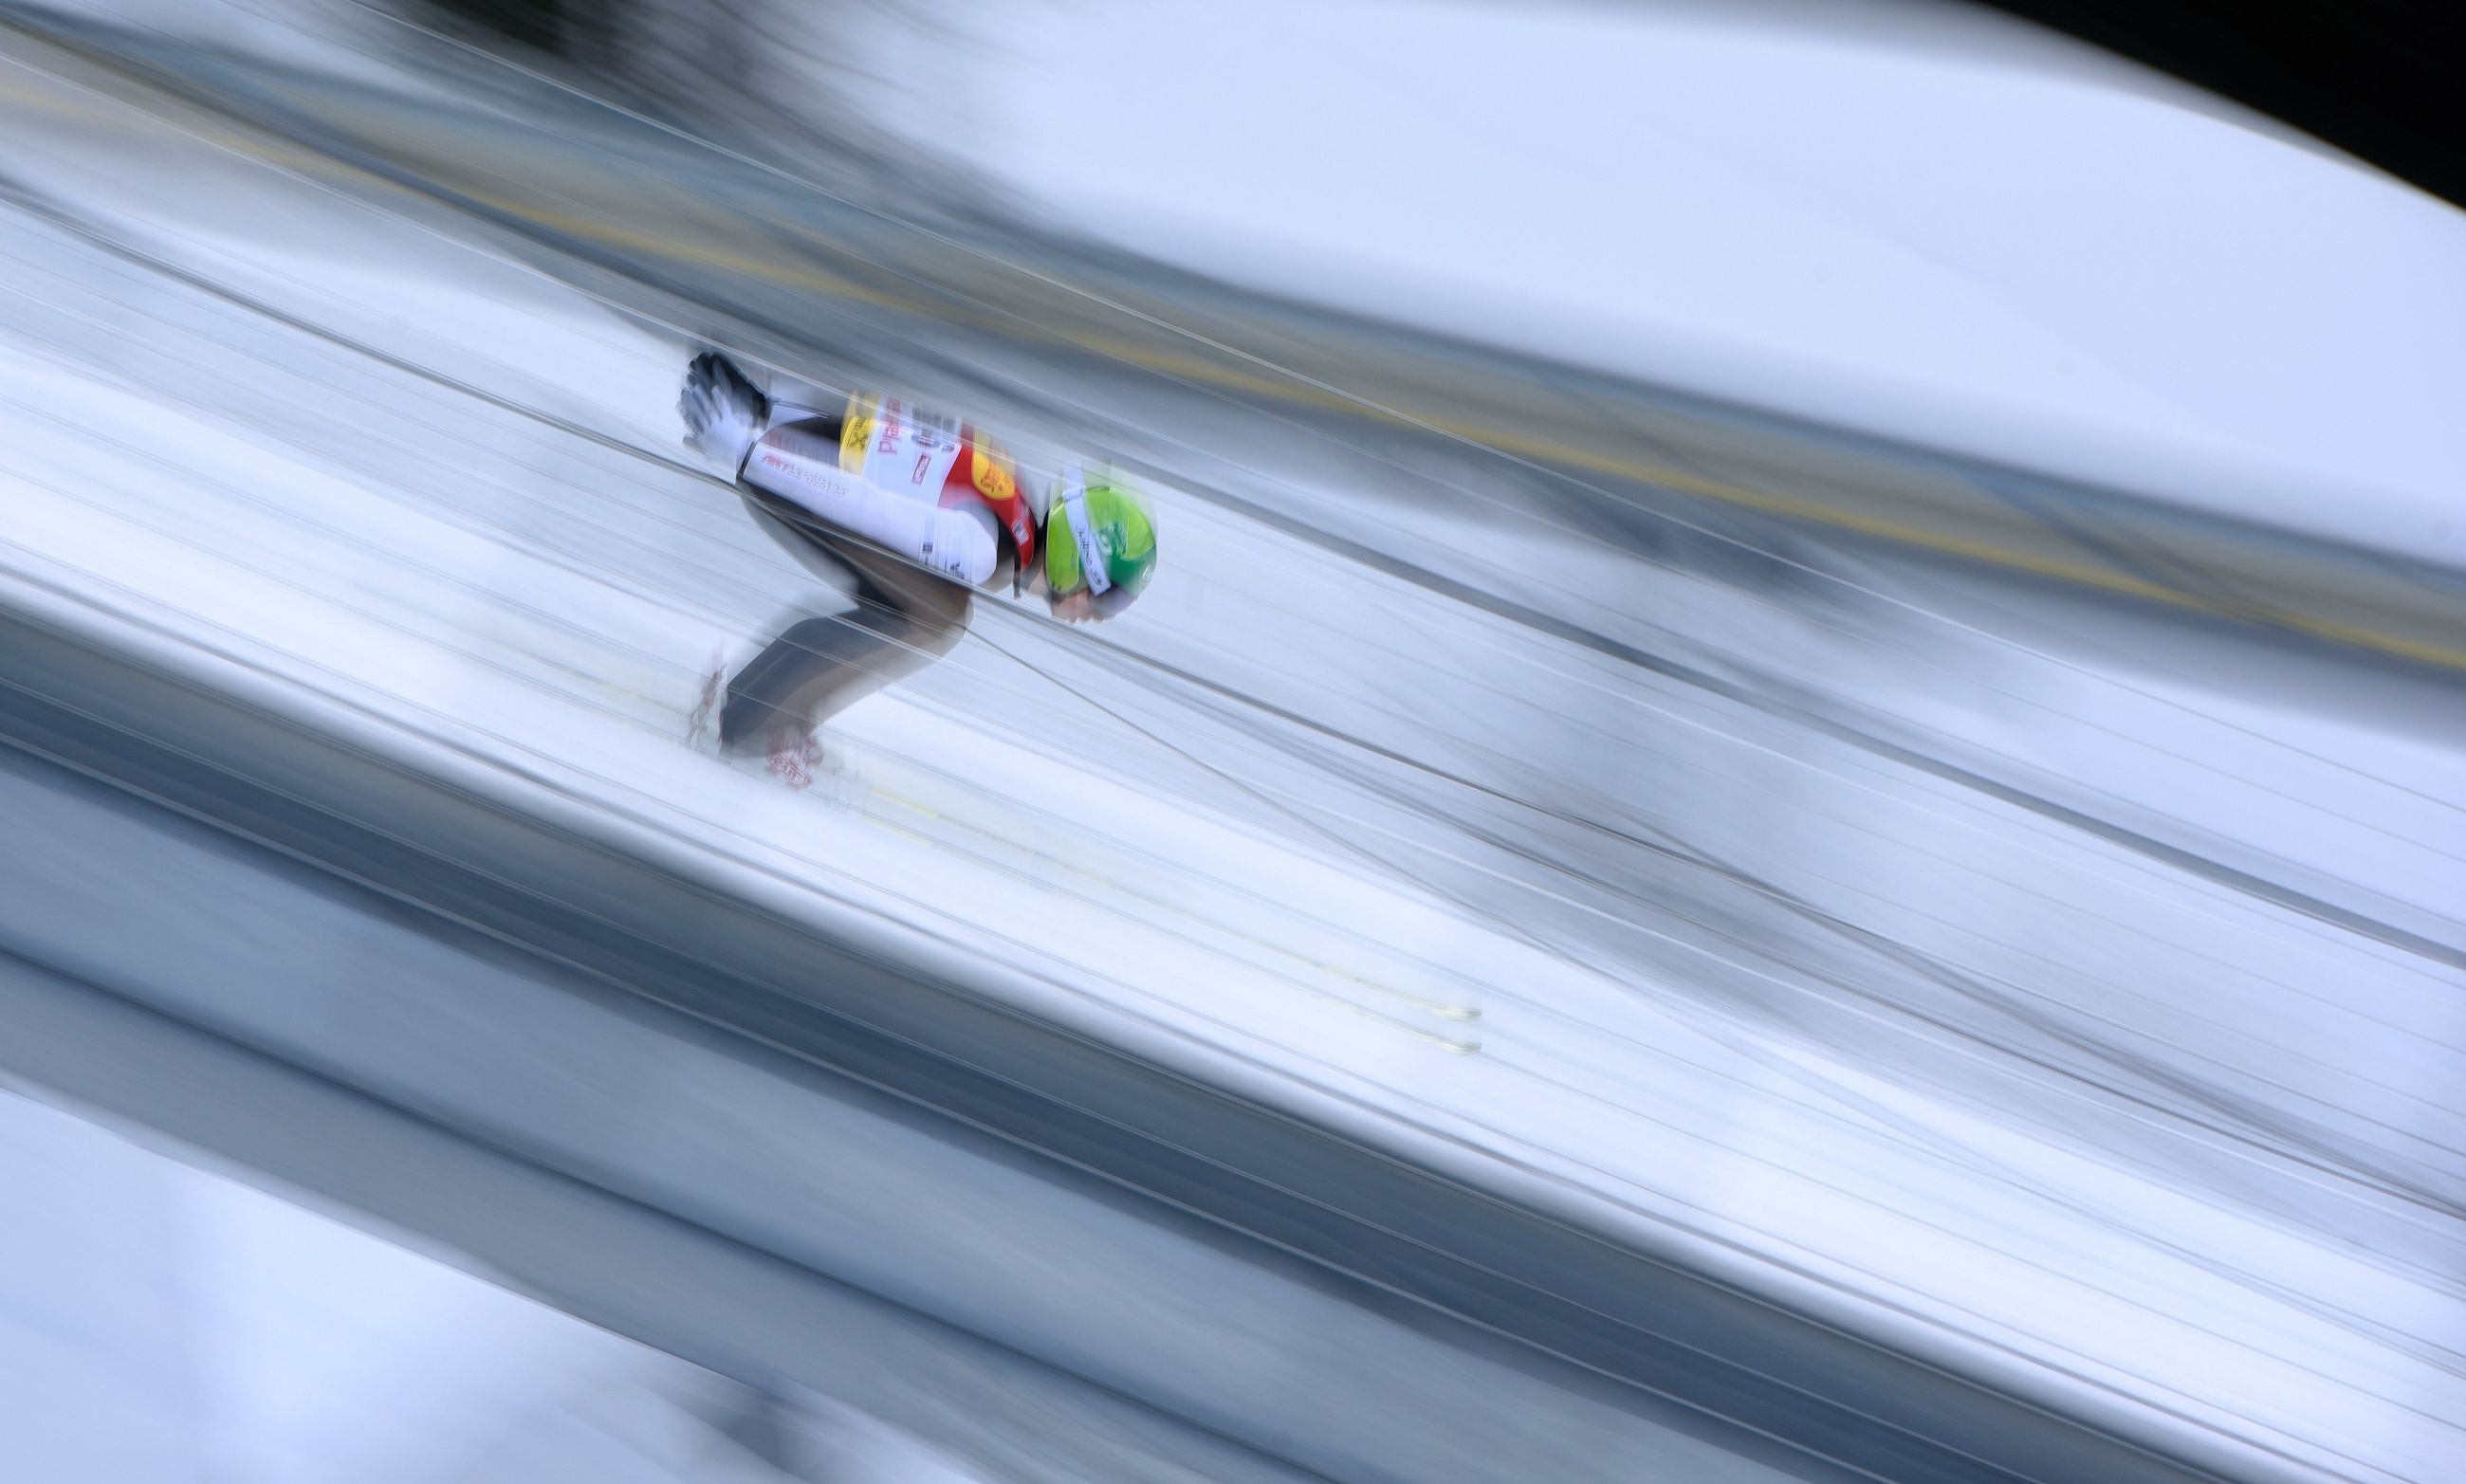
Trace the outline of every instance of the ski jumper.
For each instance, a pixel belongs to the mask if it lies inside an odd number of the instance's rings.
[[[739,471],[740,491],[758,525],[801,564],[828,581],[851,581],[856,604],[849,611],[794,623],[729,681],[720,725],[721,745],[731,752],[760,752],[785,735],[796,739],[847,705],[924,668],[957,645],[971,615],[973,590],[1034,566],[1038,520],[1006,455],[975,431],[899,401],[857,396],[838,415],[776,405]]]

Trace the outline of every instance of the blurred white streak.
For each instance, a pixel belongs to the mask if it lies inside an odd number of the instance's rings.
[[[967,1484],[972,1476],[890,1428],[824,1399],[768,1396],[592,1326],[416,1251],[131,1141],[40,1101],[0,1091],[0,1438],[12,1478],[61,1484]]]
[[[2466,528],[2453,507],[2466,470],[2466,423],[2453,415],[2454,388],[2466,384],[2466,213],[2116,58],[1991,12],[1929,3],[1809,6],[1421,4],[1411,0],[1077,0],[907,8],[843,30],[815,94],[851,91],[867,117],[1070,231],[1246,285],[1917,440],[2466,565]],[[943,86],[953,65],[986,85]]]

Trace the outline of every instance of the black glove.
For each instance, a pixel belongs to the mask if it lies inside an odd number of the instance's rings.
[[[705,351],[690,362],[677,409],[686,428],[685,446],[735,476],[768,422],[769,399],[724,355]]]

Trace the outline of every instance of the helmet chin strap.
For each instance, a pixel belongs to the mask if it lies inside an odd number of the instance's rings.
[[[1075,460],[1065,466],[1061,501],[1079,551],[1082,573],[1091,593],[1104,596],[1112,586],[1102,550],[1096,543],[1091,520],[1087,509],[1086,483],[1081,463]]]

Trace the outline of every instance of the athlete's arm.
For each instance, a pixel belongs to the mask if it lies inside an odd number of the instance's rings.
[[[739,476],[745,482],[808,511],[820,520],[973,587],[990,581],[998,563],[998,534],[988,512],[944,507],[885,489],[839,469],[837,437],[825,437],[808,422],[783,422],[764,432],[754,444]]]

